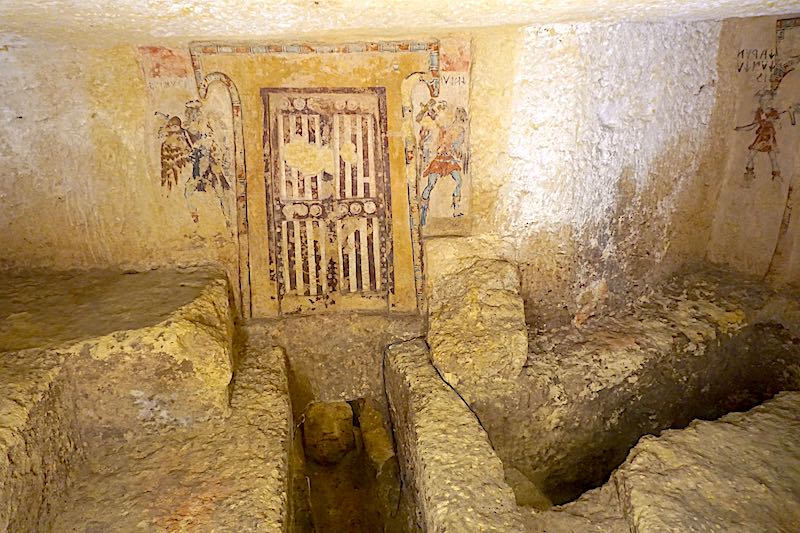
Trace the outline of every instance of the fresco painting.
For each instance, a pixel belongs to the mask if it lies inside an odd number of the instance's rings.
[[[185,104],[184,119],[159,112],[155,112],[167,120],[159,132],[163,140],[161,144],[161,185],[170,190],[182,183],[183,193],[191,212],[191,216],[194,222],[199,222],[199,215],[192,201],[194,195],[198,193],[213,193],[217,199],[226,221],[230,226],[232,216],[226,192],[231,189],[230,181],[226,174],[231,175],[230,147],[226,145],[226,137],[217,134],[200,101],[192,99]]]
[[[741,132],[754,132],[754,137],[748,146],[744,174],[745,182],[749,183],[756,179],[755,162],[760,153],[764,155],[768,161],[772,180],[782,181],[782,176],[779,153],[778,132],[783,126],[797,126],[797,116],[800,112],[800,96],[794,87],[788,87],[783,82],[794,72],[800,63],[800,18],[777,20],[775,32],[775,48],[771,50],[763,49],[740,50],[738,71],[755,72],[754,81],[763,85],[754,95],[755,109],[752,121],[747,124],[736,126],[735,130]]]
[[[456,108],[454,114],[448,107],[447,101],[431,98],[422,108],[415,118],[420,125],[419,141],[421,168],[425,168],[421,174],[424,187],[420,196],[420,225],[425,227],[430,209],[431,196],[440,178],[451,177],[455,185],[451,195],[452,218],[464,216],[461,208],[463,176],[466,172],[468,159],[466,149],[468,122],[466,111],[463,107]]]
[[[137,52],[150,106],[146,119],[148,154],[153,184],[160,192],[164,208],[169,210],[176,224],[182,225],[190,235],[211,237],[222,246],[238,249],[238,261],[229,274],[235,289],[233,293],[237,306],[245,316],[250,316],[249,261],[245,204],[243,158],[237,138],[241,133],[235,89],[218,76],[213,76],[198,85],[190,49],[139,46]]]
[[[393,289],[391,219],[388,159],[386,155],[386,96],[383,88],[313,88],[297,89],[263,88],[262,93],[265,111],[266,177],[268,184],[271,254],[275,263],[281,311],[287,313],[315,311],[337,306],[344,300],[362,309],[386,309],[388,296]]]
[[[769,159],[772,179],[780,179],[781,173],[777,154],[778,150],[776,136],[776,124],[787,110],[779,111],[773,107],[774,93],[770,88],[757,92],[758,104],[753,121],[749,124],[735,127],[736,131],[755,131],[755,138],[748,148],[745,170],[745,180],[749,182],[755,179],[755,157],[760,153],[767,155]]]
[[[470,38],[452,37],[441,39],[337,43],[240,43],[194,42],[186,50],[154,47],[139,47],[140,62],[151,101],[152,158],[158,182],[173,209],[184,210],[195,224],[209,223],[220,215],[226,229],[239,248],[239,299],[247,310],[251,300],[251,246],[269,248],[269,282],[275,285],[271,305],[283,312],[310,312],[348,300],[353,308],[371,309],[392,300],[394,259],[390,175],[407,184],[407,196],[393,199],[407,204],[407,236],[412,250],[402,252],[414,271],[413,287],[418,309],[424,304],[422,241],[426,236],[467,234],[470,199],[469,112]],[[286,57],[353,57],[353,65],[369,56],[395,57],[411,53],[419,70],[400,79],[402,87],[388,88],[400,92],[402,121],[393,125],[385,100],[379,113],[374,102],[365,108],[363,91],[388,90],[384,87],[348,89],[350,96],[331,96],[346,88],[304,83],[286,88],[281,96],[264,83],[262,106],[281,99],[288,109],[243,109],[243,101],[227,67],[205,68],[216,57],[242,57],[250,60],[275,55]],[[248,225],[248,181],[256,176],[245,168],[245,139],[258,135],[270,140],[264,147],[268,220],[258,222],[271,230],[264,243],[251,243]],[[277,123],[265,123],[265,132],[245,131],[245,113],[257,112],[268,120],[299,120],[275,146]],[[399,137],[405,145],[405,165],[391,168],[381,163],[390,151],[387,136]],[[299,79],[312,79],[320,73],[298,72]],[[281,171],[290,172],[289,181],[269,173]],[[252,87],[244,101],[255,102]],[[173,201],[180,197],[184,203],[179,208]],[[290,91],[300,91],[292,100]]]
[[[201,100],[195,83],[190,53],[186,50],[147,46],[138,48],[140,61],[151,103],[154,110],[149,120],[154,134],[154,149],[158,156],[160,184],[168,196],[176,191],[183,196],[187,214],[193,222],[199,223],[204,204],[210,203],[198,196],[210,195],[224,219],[227,234],[232,232],[236,221],[230,192],[235,170],[230,103],[225,94],[219,95],[216,91]]]
[[[747,86],[758,87],[754,94],[752,120],[748,123],[735,126],[735,131],[751,134],[744,160],[744,187],[750,187],[755,183],[773,183],[772,187],[779,187],[782,194],[784,208],[777,231],[777,236],[771,258],[764,274],[766,280],[778,275],[789,261],[792,253],[792,241],[789,230],[792,225],[793,202],[798,172],[798,117],[800,111],[800,17],[777,19],[775,25],[774,48],[755,48],[739,50],[738,72],[749,75]]]
[[[409,129],[413,138],[407,144],[406,155],[409,180],[414,182],[410,188],[416,195],[415,223],[420,229],[421,236],[458,233],[464,227],[458,222],[469,213],[469,89],[470,43],[468,39],[443,39],[440,44],[438,83],[432,84],[421,75],[408,84],[409,97],[406,112],[412,123]]]

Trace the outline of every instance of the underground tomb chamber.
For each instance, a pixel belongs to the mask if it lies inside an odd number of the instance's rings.
[[[255,10],[228,0],[210,9],[140,3],[98,13],[90,2],[54,13],[53,5],[11,0],[0,8],[0,161],[0,532],[60,531],[470,532],[625,533],[741,530],[794,533],[800,520],[800,331],[798,189],[800,19],[784,1],[703,3],[597,6],[438,2],[358,6],[320,2],[294,9],[272,0]]]
[[[713,341],[697,355],[687,339],[681,339],[661,360],[649,361],[622,382],[582,397],[580,392],[571,397],[570,384],[565,377],[550,384],[565,396],[539,398],[544,405],[537,408],[535,401],[520,408],[528,412],[516,415],[509,409],[502,414],[515,428],[510,435],[508,429],[487,422],[487,428],[497,448],[507,451],[511,468],[532,473],[529,479],[534,479],[551,502],[561,504],[573,500],[585,491],[602,485],[614,469],[620,466],[641,436],[659,433],[666,429],[686,427],[694,419],[714,420],[730,412],[747,411],[782,391],[800,390],[800,342],[780,325],[770,324],[746,327],[732,338]],[[557,431],[552,429],[552,416],[562,417]],[[567,397],[578,405],[559,405]],[[525,416],[524,422],[513,424],[514,416]],[[601,359],[600,365],[610,363]]]

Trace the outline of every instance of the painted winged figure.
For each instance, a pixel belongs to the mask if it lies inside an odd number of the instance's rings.
[[[231,188],[223,169],[224,154],[217,140],[215,132],[204,113],[200,101],[192,100],[185,104],[185,121],[177,116],[170,116],[159,112],[155,113],[166,118],[166,124],[160,129],[159,134],[163,139],[161,146],[161,184],[171,190],[173,186],[177,187],[183,168],[191,163],[191,175],[187,177],[184,186],[184,196],[190,204],[191,216],[195,222],[199,222],[199,214],[191,198],[197,192],[213,191],[218,200],[226,221],[230,225],[231,215],[225,193]]]
[[[182,168],[191,160],[192,150],[190,141],[179,117],[174,116],[169,118],[164,126],[160,129],[159,133],[163,140],[161,146],[160,156],[161,160],[161,184],[171,190],[173,186],[177,186]]]

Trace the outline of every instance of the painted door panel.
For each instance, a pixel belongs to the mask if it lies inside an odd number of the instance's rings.
[[[383,88],[337,89],[280,89],[261,90],[265,110],[264,135],[265,168],[273,270],[271,274],[277,282],[280,311],[284,314],[317,312],[327,310],[383,310],[388,308],[388,297],[393,288],[390,193],[386,130],[386,102]]]

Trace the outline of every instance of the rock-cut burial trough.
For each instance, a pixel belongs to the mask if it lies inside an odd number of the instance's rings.
[[[582,495],[576,501],[544,511],[518,505],[511,487],[506,483],[503,464],[492,449],[485,431],[467,405],[439,376],[430,363],[427,345],[421,340],[392,345],[386,352],[387,389],[404,473],[416,500],[421,528],[430,532],[469,531],[576,533],[681,532],[692,531],[760,531],[793,532],[800,517],[800,452],[794,444],[800,436],[800,392],[784,392],[747,412],[729,414],[716,421],[694,421],[686,429],[665,431],[660,437],[646,436],[632,449],[626,461],[615,470],[607,483]]]
[[[480,259],[452,276],[431,274],[427,343],[411,321],[392,334],[372,332],[387,317],[362,319],[363,346],[386,347],[382,361],[363,375],[362,397],[329,395],[312,379],[309,397],[295,394],[295,416],[289,392],[291,372],[308,372],[308,365],[289,366],[285,352],[265,328],[287,333],[287,321],[236,328],[224,274],[202,269],[127,274],[119,272],[39,272],[6,276],[0,290],[0,498],[0,531],[310,531],[317,524],[359,524],[388,531],[761,531],[791,531],[800,520],[800,401],[800,390],[800,298],[776,293],[754,281],[707,269],[677,276],[647,298],[568,327],[527,333],[515,267],[502,261]]]
[[[240,364],[234,346],[234,322],[226,276],[215,271],[196,269],[128,274],[117,272],[37,272],[5,276],[0,292],[0,391],[0,531],[279,531],[287,525],[287,471],[291,418],[283,351],[271,346],[247,345]]]
[[[645,439],[631,452],[640,437],[687,426],[694,419],[714,420],[732,411],[747,411],[782,391],[800,390],[800,299],[791,294],[778,294],[756,281],[710,269],[679,274],[650,295],[626,307],[599,314],[583,323],[545,331],[531,331],[528,345],[521,355],[518,338],[525,333],[515,268],[504,261],[476,260],[473,266],[450,275],[432,276],[428,341],[431,353],[417,356],[419,366],[429,358],[450,389],[450,403],[462,404],[479,428],[476,442],[491,441],[491,456],[501,459],[504,478],[495,501],[507,502],[505,488],[513,488],[515,502],[525,508],[546,510],[553,504],[567,504],[593,488],[603,486],[547,516],[564,517],[566,512],[594,517],[587,524],[601,521],[606,508],[609,519],[627,521],[633,531],[680,531],[684,525],[660,529],[639,518],[637,504],[621,501],[620,482],[632,469],[630,462],[653,444]],[[743,504],[743,511],[727,515],[708,501],[715,525],[727,531],[751,510],[766,521],[757,529],[791,531],[780,516],[796,516],[800,502],[800,483],[800,465],[789,436],[797,427],[787,422],[800,419],[795,395],[787,395],[770,403],[787,426],[775,432],[752,430],[765,438],[762,453],[770,453],[763,470],[766,486],[779,486],[765,504],[776,516]],[[406,462],[429,479],[443,472],[427,473],[434,460],[425,458],[430,449],[447,449],[455,445],[428,434],[406,440]],[[697,447],[696,470],[710,468],[708,475],[726,486],[747,485],[750,474],[733,465],[703,460],[710,451]],[[404,379],[395,377],[388,396],[395,399],[392,412],[412,411],[419,385],[400,386]],[[745,430],[727,447],[758,456],[759,439],[749,438]],[[389,375],[403,375],[409,358],[388,352]],[[740,425],[759,417],[749,414],[726,417]],[[482,492],[467,482],[458,486],[458,493]],[[448,425],[441,435],[457,434],[462,430]],[[423,486],[418,497],[424,500],[432,487]],[[485,457],[472,459],[473,464],[488,464]],[[548,518],[546,531],[555,530],[555,522]],[[444,476],[438,486],[457,482]],[[438,411],[426,404],[425,414]],[[694,504],[684,511],[700,512]],[[498,532],[507,528],[495,520]],[[419,483],[420,473],[410,477]]]

